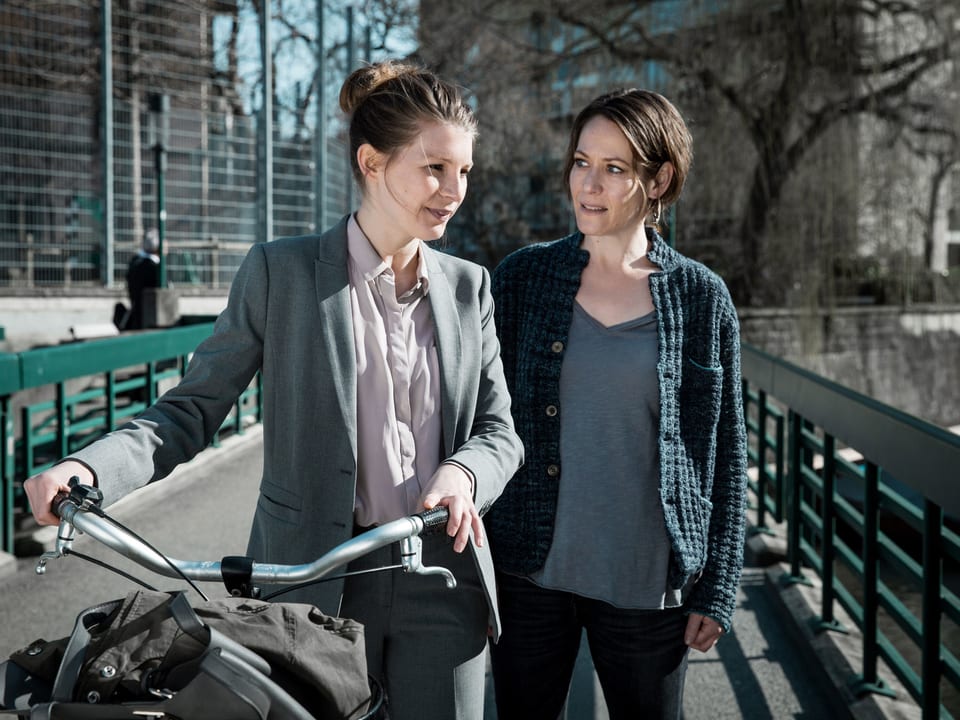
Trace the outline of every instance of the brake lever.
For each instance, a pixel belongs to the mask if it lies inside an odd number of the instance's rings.
[[[75,476],[69,479],[70,492],[61,491],[56,495],[51,503],[52,510],[60,519],[55,547],[53,551],[46,551],[40,557],[34,572],[39,575],[45,575],[47,560],[63,558],[71,550],[76,533],[76,529],[71,521],[74,513],[64,512],[70,507],[75,508],[74,512],[94,508],[99,508],[102,503],[103,497],[102,492],[97,488],[92,486],[79,484],[79,478]]]
[[[58,529],[58,533],[54,550],[44,552],[40,557],[35,568],[35,574],[40,575],[45,574],[47,561],[64,557],[72,548],[72,544],[76,534],[76,529],[72,523],[65,519],[61,519]]]
[[[400,540],[401,550],[401,563],[404,571],[422,575],[441,575],[445,580],[448,589],[454,589],[458,583],[450,569],[439,566],[423,566],[422,561],[422,540],[418,535]]]

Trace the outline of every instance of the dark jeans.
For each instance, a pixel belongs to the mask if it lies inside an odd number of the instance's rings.
[[[498,720],[556,720],[564,705],[580,643],[582,629],[586,631],[592,658],[602,689],[611,720],[667,718],[677,720],[682,716],[682,700],[688,649],[683,640],[687,619],[682,608],[646,611],[621,609],[607,603],[564,592],[544,589],[526,579],[498,573],[497,578],[500,615],[503,627],[499,643],[491,646],[491,652]]]

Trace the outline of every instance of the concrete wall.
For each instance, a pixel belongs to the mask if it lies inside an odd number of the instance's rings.
[[[887,404],[942,426],[960,425],[960,307],[947,307],[880,307],[838,308],[830,311],[752,310],[741,313],[741,329],[743,341]]]

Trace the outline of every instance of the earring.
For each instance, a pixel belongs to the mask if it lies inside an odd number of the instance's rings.
[[[652,225],[659,225],[661,219],[662,211],[662,202],[659,196],[656,200],[656,204],[652,219]]]

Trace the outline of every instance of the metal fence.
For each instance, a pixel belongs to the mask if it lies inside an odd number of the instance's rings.
[[[256,36],[256,18],[243,17],[236,0],[120,0],[45,2],[10,0],[0,4],[0,288],[55,288],[122,284],[128,260],[138,251],[144,233],[158,224],[160,211],[165,209],[164,240],[168,281],[176,285],[227,286],[248,246],[264,236],[264,157],[272,157],[272,236],[313,232],[317,183],[313,133],[305,122],[294,123],[282,108],[274,109],[271,134],[257,132],[261,89],[242,79],[236,68],[255,67],[242,77],[258,77],[260,51]],[[330,185],[324,199],[328,219],[347,210],[346,150],[340,137],[328,137],[325,145],[328,176],[344,180]],[[157,145],[166,127],[166,167],[161,177],[163,194],[158,193]],[[164,118],[150,112],[149,98],[157,93],[169,97],[169,112]],[[230,39],[246,33],[247,40],[231,44]]]
[[[162,392],[180,379],[196,346],[212,332],[213,323],[204,323],[76,344],[34,349],[16,354],[0,354],[0,551],[13,552],[15,524],[27,517],[28,507],[22,488],[23,480],[125,423],[154,402]],[[238,399],[212,441],[218,445],[221,433],[243,433],[246,424],[262,421],[261,380],[259,374]]]
[[[920,707],[924,720],[960,717],[960,598],[956,581],[960,575],[960,502],[954,487],[960,456],[960,437],[746,345],[743,349],[744,394],[751,461],[751,487],[757,499],[757,524],[760,531],[776,523],[786,523],[790,583],[807,583],[805,573],[814,572],[821,578],[821,609],[814,632],[846,633],[850,630],[837,620],[837,607],[844,608],[861,635],[860,673],[848,680],[853,694],[895,694],[879,667],[882,658]]]

